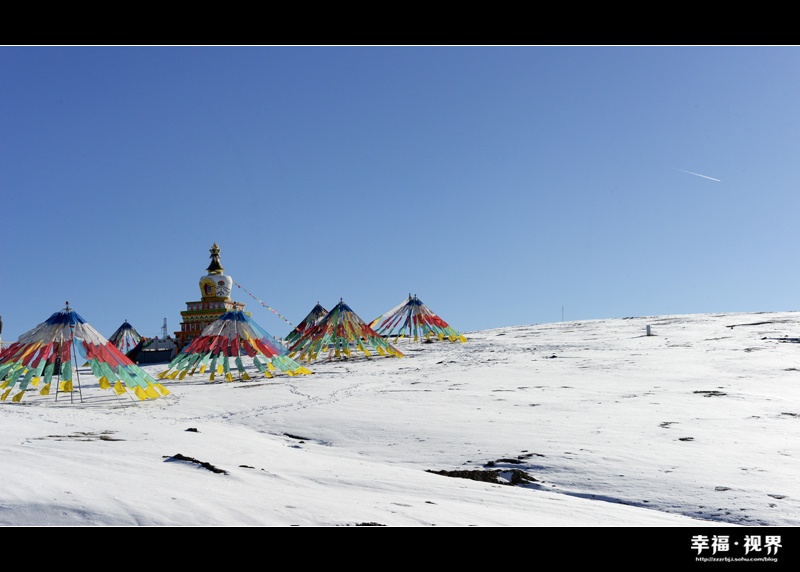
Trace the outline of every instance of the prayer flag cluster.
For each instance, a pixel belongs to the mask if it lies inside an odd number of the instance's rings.
[[[340,298],[340,302],[314,325],[307,328],[289,348],[289,355],[299,360],[311,361],[317,359],[320,353],[328,353],[330,358],[337,358],[341,359],[352,357],[352,349],[360,350],[367,357],[371,357],[371,350],[383,356],[390,357],[404,357],[404,354],[377,333],[367,324],[345,303]]]
[[[413,338],[415,342],[424,338],[428,340],[433,339],[466,342],[466,337],[448,325],[445,321],[432,311],[414,295],[413,297],[409,294],[407,300],[372,321],[370,325],[377,333],[389,337],[395,336],[395,343],[400,338],[407,336]]]
[[[210,373],[209,381],[214,381],[218,374],[228,381],[234,381],[230,362],[232,358],[240,379],[249,381],[250,377],[241,356],[252,358],[253,365],[266,377],[273,378],[273,373],[280,371],[292,376],[300,374],[311,374],[312,372],[289,357],[287,348],[262,328],[241,310],[232,310],[223,314],[215,321],[207,326],[198,337],[192,340],[170,363],[168,369],[157,376],[162,379],[183,379],[188,375]]]
[[[0,400],[5,401],[15,388],[19,391],[12,396],[12,401],[19,402],[30,388],[38,388],[41,395],[50,395],[53,379],[57,381],[57,392],[71,392],[75,390],[75,382],[80,381],[75,362],[80,355],[81,362],[89,366],[103,389],[112,388],[119,395],[132,391],[140,400],[153,399],[170,394],[160,383],[130,360],[112,343],[100,334],[78,314],[68,306],[64,309],[51,315],[46,321],[20,336],[19,340],[0,352]]]

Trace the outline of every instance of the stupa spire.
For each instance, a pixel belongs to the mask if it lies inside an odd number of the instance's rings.
[[[210,250],[211,256],[210,255],[211,261],[208,268],[206,269],[209,275],[214,275],[223,274],[224,270],[220,262],[220,249],[216,242],[215,242]]]

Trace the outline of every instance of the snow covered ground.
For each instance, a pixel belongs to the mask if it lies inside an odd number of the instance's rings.
[[[800,311],[639,317],[529,325],[465,333],[467,343],[399,341],[404,357],[310,362],[313,375],[266,379],[254,371],[252,381],[208,381],[207,374],[162,382],[172,394],[155,401],[134,401],[100,388],[88,368],[80,368],[81,395],[27,395],[21,403],[0,402],[0,524],[7,526],[327,526],[658,527],[795,527],[800,525],[800,355]],[[458,471],[476,477],[497,470],[498,483],[437,474]],[[164,364],[142,366],[154,376],[167,368]]]

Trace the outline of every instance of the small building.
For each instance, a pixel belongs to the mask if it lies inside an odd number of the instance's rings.
[[[244,309],[245,304],[231,300],[230,296],[233,284],[232,278],[224,273],[224,269],[220,262],[220,249],[215,242],[210,250],[211,262],[206,270],[207,274],[201,277],[199,283],[201,294],[201,299],[197,301],[186,302],[186,310],[181,312],[181,318],[180,331],[174,332],[176,338],[179,342],[179,347],[183,347],[189,341],[195,337],[199,336],[206,326],[217,320],[225,312]]]

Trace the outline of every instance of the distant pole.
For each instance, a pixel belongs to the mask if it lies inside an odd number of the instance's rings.
[[[82,389],[80,380],[79,369],[79,363],[77,359],[76,350],[76,345],[74,342],[74,326],[70,325],[70,336],[72,340],[72,358],[75,365],[74,371],[77,382],[79,397],[82,404]],[[73,392],[70,392],[70,398],[71,404],[73,399]]]
[[[564,319],[564,307],[562,304],[562,310],[561,314],[562,312],[561,320],[563,323]]]

